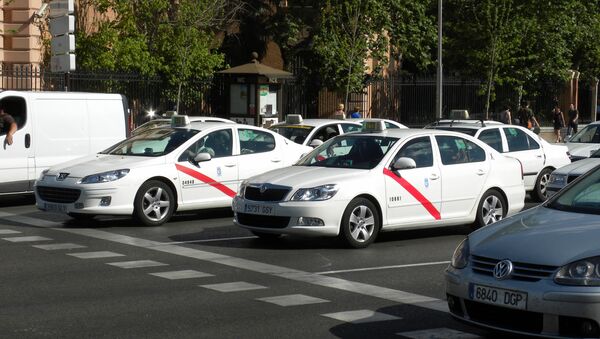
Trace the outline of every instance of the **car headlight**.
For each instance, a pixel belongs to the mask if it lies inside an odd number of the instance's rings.
[[[46,169],[42,171],[38,179],[39,181],[43,181],[45,179],[45,175],[48,173],[49,169]]]
[[[566,181],[564,175],[555,174],[551,174],[549,178],[549,183],[552,184],[560,185],[564,185]]]
[[[295,192],[291,199],[293,201],[320,201],[327,200],[333,197],[337,193],[338,189],[337,185],[333,184],[329,184],[310,188],[302,188]]]
[[[461,242],[455,250],[453,254],[451,262],[451,266],[458,269],[461,269],[466,267],[468,263],[470,252],[468,237]]]
[[[245,192],[247,185],[248,187],[248,182],[247,180],[243,180],[238,189],[237,195],[240,197],[244,197]]]
[[[84,177],[77,183],[84,184],[102,183],[114,181],[120,179],[129,173],[130,169],[122,169],[118,170],[110,171],[94,174]]]
[[[558,272],[555,274],[554,281],[559,284],[567,285],[590,286],[600,286],[600,257],[591,257],[568,264],[560,268]]]

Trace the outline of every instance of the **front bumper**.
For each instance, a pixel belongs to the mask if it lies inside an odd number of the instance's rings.
[[[317,236],[335,236],[339,234],[340,224],[343,213],[347,205],[347,201],[332,200],[320,201],[294,201],[272,202],[263,202],[246,200],[237,196],[233,199],[232,208],[234,212],[234,223],[239,226],[248,229],[267,233],[286,234]],[[273,208],[273,212],[269,215],[248,213],[244,212],[246,204],[264,206]],[[309,218],[316,218],[321,220],[323,224],[318,226],[304,226],[298,225],[298,217]]]
[[[500,281],[490,276],[472,272],[470,266],[464,269],[456,269],[449,266],[445,273],[446,289],[449,307],[451,314],[458,319],[478,326],[522,334],[558,338],[600,338],[600,287],[592,287],[566,286],[555,284],[551,278],[544,278],[536,282],[526,281],[508,280]],[[493,305],[472,300],[469,291],[470,284],[475,284],[527,293],[527,302],[525,311],[501,306]]]

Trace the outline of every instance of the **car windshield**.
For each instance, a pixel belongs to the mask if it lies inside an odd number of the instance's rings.
[[[140,134],[140,133],[156,127],[160,127],[169,125],[170,124],[170,120],[154,120],[143,124],[137,128],[132,131],[132,134]]]
[[[569,142],[580,143],[600,143],[600,124],[591,124],[593,125],[588,125],[582,129],[572,137],[569,140]]]
[[[589,172],[579,181],[573,185],[567,187],[562,191],[546,203],[544,207],[570,212],[590,214],[600,214],[600,166],[598,166]]]
[[[329,140],[314,150],[298,162],[298,166],[313,166],[337,168],[368,169],[372,169],[379,164],[385,155],[398,140],[397,138],[375,136],[355,135],[350,134],[339,136]]]
[[[314,128],[313,126],[301,125],[280,125],[278,126],[273,126],[269,129],[291,140],[296,143],[301,144],[304,142],[310,133]]]
[[[453,127],[447,126],[435,126],[430,128],[434,129],[452,131],[460,132],[474,137],[478,130],[479,129],[471,128]]]
[[[137,134],[121,142],[102,152],[102,154],[154,157],[162,156],[171,152],[201,131],[195,129],[167,128],[155,128]]]

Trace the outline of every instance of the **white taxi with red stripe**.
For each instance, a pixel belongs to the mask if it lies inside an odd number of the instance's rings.
[[[141,132],[94,156],[59,165],[44,172],[35,184],[36,204],[40,210],[66,213],[76,218],[84,218],[102,214],[113,215],[133,215],[145,225],[159,225],[167,221],[175,211],[180,211],[230,206],[241,180],[273,169],[291,165],[313,148],[299,145],[274,132],[262,128],[240,124],[184,121],[182,125],[157,128]],[[185,118],[177,117],[176,122]]]
[[[525,194],[522,167],[518,160],[504,156],[479,140],[459,133],[439,130],[386,129],[379,123],[378,132],[350,133],[333,138],[314,150],[294,166],[265,173],[251,178],[243,182],[233,203],[236,224],[250,230],[258,236],[272,238],[284,234],[339,236],[352,247],[366,247],[375,239],[379,231],[410,228],[446,226],[472,223],[478,227],[490,224],[523,209]]]

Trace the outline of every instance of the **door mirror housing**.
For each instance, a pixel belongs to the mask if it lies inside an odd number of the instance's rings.
[[[208,161],[212,159],[212,157],[210,154],[210,153],[205,152],[201,152],[196,155],[193,160],[197,163]]]
[[[323,141],[319,139],[314,139],[310,142],[309,146],[315,148],[323,144]]]
[[[397,160],[396,160],[392,166],[393,170],[399,170],[412,169],[417,167],[415,161],[411,158],[406,157],[402,157]]]

